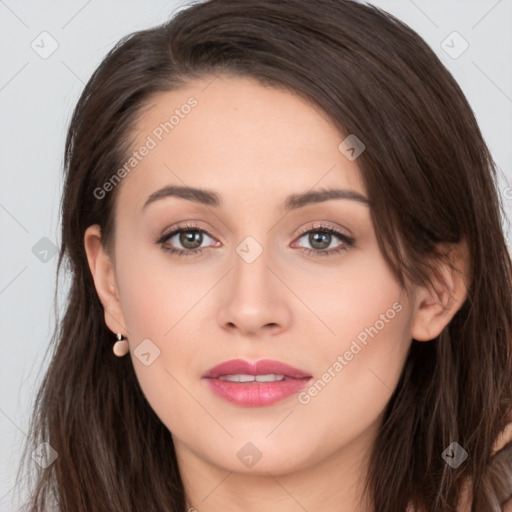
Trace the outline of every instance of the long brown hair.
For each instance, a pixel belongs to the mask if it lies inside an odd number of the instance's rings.
[[[464,93],[427,44],[407,25],[378,8],[349,0],[213,0],[189,5],[164,24],[125,36],[108,54],[86,85],[72,116],[65,147],[65,185],[61,207],[63,232],[56,279],[64,264],[71,283],[64,316],[56,326],[52,339],[50,363],[36,398],[25,455],[19,471],[35,468],[29,454],[42,442],[48,442],[59,456],[46,470],[37,467],[27,511],[51,510],[82,512],[106,510],[118,512],[185,511],[185,495],[170,434],[143,396],[129,358],[117,359],[112,352],[113,334],[105,325],[102,308],[87,263],[83,240],[87,226],[100,224],[105,245],[110,248],[115,236],[114,209],[118,186],[100,200],[94,194],[126,160],[130,152],[135,121],[156,93],[184,87],[192,78],[226,74],[251,77],[266,85],[285,88],[325,112],[341,135],[355,134],[367,147],[357,160],[372,207],[372,218],[380,248],[402,287],[408,281],[427,284],[435,268],[437,243],[468,241],[471,279],[467,299],[437,339],[424,343],[413,341],[398,385],[387,405],[372,457],[366,487],[376,512],[406,511],[408,503],[428,512],[454,511],[466,479],[473,480],[473,511],[498,511],[502,502],[512,494],[512,442],[492,457],[493,442],[510,419],[512,399],[512,283],[511,262],[502,228],[504,214],[497,190],[497,170]],[[440,455],[455,440],[470,454],[467,460],[454,470]]]

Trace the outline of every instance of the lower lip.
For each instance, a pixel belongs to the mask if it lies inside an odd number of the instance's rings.
[[[310,378],[284,380],[272,382],[258,382],[240,383],[223,380],[216,378],[206,378],[209,387],[215,394],[232,403],[242,406],[257,407],[270,405],[286,398],[298,392],[306,386]]]

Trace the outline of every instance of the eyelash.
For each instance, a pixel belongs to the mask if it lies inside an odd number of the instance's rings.
[[[298,240],[305,234],[312,232],[317,233],[325,233],[332,234],[338,237],[343,242],[340,246],[331,250],[310,249],[305,247],[299,248],[307,252],[307,256],[332,256],[338,254],[342,251],[346,251],[355,245],[355,239],[329,226],[320,224],[300,231]],[[164,243],[175,235],[182,232],[193,231],[205,234],[211,238],[213,238],[207,231],[193,224],[186,224],[178,226],[168,233],[161,236],[156,243],[161,245],[163,250],[179,257],[197,256],[203,253],[203,248],[190,249],[184,250],[164,246]]]

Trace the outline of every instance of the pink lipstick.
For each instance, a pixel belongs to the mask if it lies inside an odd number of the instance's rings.
[[[256,407],[269,405],[284,399],[305,387],[312,376],[303,371],[281,362],[273,360],[261,360],[254,363],[240,359],[235,359],[217,365],[204,374],[203,378],[213,393],[230,402],[241,406]]]

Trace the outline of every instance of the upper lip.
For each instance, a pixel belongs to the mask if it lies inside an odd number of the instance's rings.
[[[217,378],[223,375],[233,375],[237,374],[254,375],[265,375],[270,374],[283,375],[287,377],[299,379],[312,377],[310,375],[299,369],[282,362],[275,360],[261,360],[254,362],[247,361],[242,359],[233,359],[219,364],[211,368],[203,376],[203,378]]]

